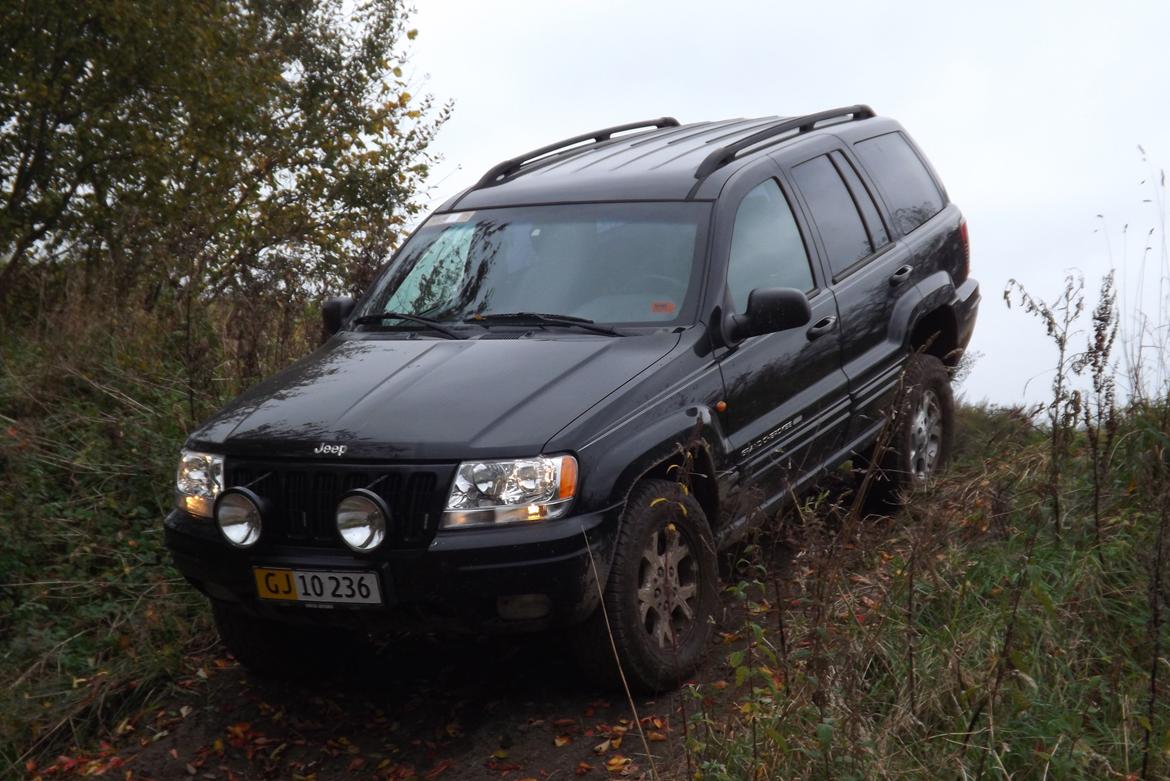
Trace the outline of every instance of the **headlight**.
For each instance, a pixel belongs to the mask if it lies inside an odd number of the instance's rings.
[[[216,498],[223,490],[223,456],[184,450],[181,455],[176,478],[176,503],[178,507],[193,515],[208,518],[212,517],[213,504]]]
[[[377,495],[366,489],[355,489],[344,496],[339,503],[336,513],[336,523],[340,534],[345,544],[353,550],[361,552],[372,550],[380,545],[385,537],[389,513],[386,503]]]
[[[266,502],[249,489],[242,487],[234,487],[224,492],[216,501],[214,507],[215,519],[225,539],[233,546],[243,548],[252,547],[258,540],[262,530],[262,517]]]
[[[461,462],[451,489],[441,524],[441,528],[460,528],[551,519],[564,516],[575,493],[577,477],[577,463],[574,457],[566,455],[512,460]]]

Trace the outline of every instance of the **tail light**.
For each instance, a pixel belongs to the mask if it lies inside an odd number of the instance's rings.
[[[961,278],[959,282],[965,281],[968,278],[970,269],[970,246],[968,228],[966,219],[962,217],[959,227],[959,232],[961,237],[963,253],[963,257],[961,269]]]

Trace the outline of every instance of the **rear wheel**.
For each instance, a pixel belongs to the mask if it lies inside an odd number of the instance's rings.
[[[903,388],[894,411],[893,427],[887,448],[880,461],[881,467],[872,484],[870,499],[875,508],[899,506],[907,493],[923,487],[947,465],[951,454],[955,427],[954,402],[949,373],[941,360],[932,355],[915,354],[910,357],[903,378]]]
[[[713,536],[701,506],[679,483],[663,480],[644,480],[631,492],[618,536],[614,558],[603,595],[603,605],[578,629],[573,647],[584,670],[604,685],[620,685],[621,672],[632,688],[644,691],[664,691],[675,687],[692,675],[700,664],[714,629],[714,618],[718,603],[718,568]]]
[[[220,638],[227,650],[249,671],[259,675],[277,677],[294,677],[340,669],[360,644],[361,638],[353,631],[288,624],[253,616],[232,605],[213,600],[212,607],[214,622]]]

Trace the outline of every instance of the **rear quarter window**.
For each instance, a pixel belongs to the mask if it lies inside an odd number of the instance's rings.
[[[893,223],[902,234],[909,233],[941,211],[945,204],[942,194],[921,159],[901,132],[895,131],[858,142],[854,146],[855,152],[876,183],[890,211]]]

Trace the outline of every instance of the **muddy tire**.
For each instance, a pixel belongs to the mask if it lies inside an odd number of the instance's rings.
[[[620,687],[621,679],[614,655],[615,648],[626,680],[632,689],[649,693],[671,690],[692,676],[700,665],[712,635],[718,603],[718,565],[713,535],[702,507],[679,483],[658,479],[641,481],[631,492],[617,538],[614,557],[603,595],[603,606],[573,632],[572,647],[582,668],[596,682],[607,687]]]
[[[899,508],[908,494],[927,486],[932,478],[945,468],[951,457],[955,427],[954,401],[949,372],[941,360],[932,355],[914,354],[909,359],[903,380],[903,387],[895,410],[894,427],[886,450],[880,460],[881,467],[874,476],[868,504],[875,510]]]
[[[223,646],[250,672],[261,676],[280,678],[295,678],[335,671],[344,667],[342,663],[352,655],[361,639],[349,631],[293,625],[252,616],[234,606],[213,600],[212,607],[214,622]]]

